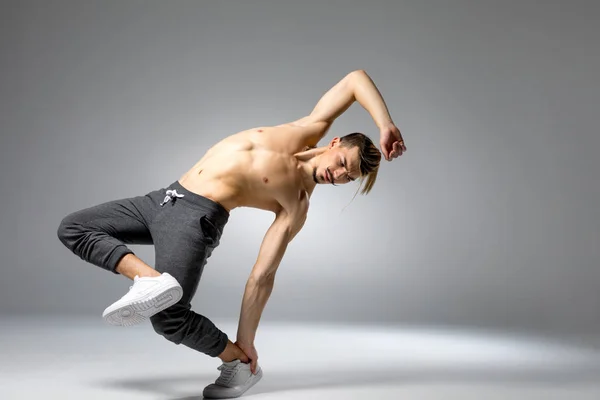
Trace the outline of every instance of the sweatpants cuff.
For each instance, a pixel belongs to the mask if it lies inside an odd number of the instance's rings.
[[[128,254],[135,254],[132,250],[125,245],[118,245],[113,251],[109,259],[107,266],[109,270],[115,274],[120,274],[116,270],[117,265],[121,258]]]
[[[218,346],[214,349],[214,351],[207,353],[208,355],[212,357],[216,357],[220,355],[225,349],[227,345],[229,340],[227,335],[224,331],[220,331],[219,338],[219,342]]]

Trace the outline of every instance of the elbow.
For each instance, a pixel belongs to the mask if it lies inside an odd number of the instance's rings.
[[[363,69],[357,69],[353,71],[348,75],[355,77],[357,76],[361,77],[368,76],[366,71]]]
[[[353,100],[356,100],[356,92],[357,88],[363,85],[365,81],[369,79],[369,77],[364,69],[358,69],[353,71],[347,75],[347,84],[348,88],[352,91],[353,95]]]

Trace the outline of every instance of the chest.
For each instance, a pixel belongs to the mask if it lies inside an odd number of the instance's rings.
[[[252,168],[247,172],[248,186],[247,195],[248,201],[253,202],[255,206],[260,206],[259,208],[272,210],[280,207],[280,203],[284,199],[289,202],[296,198],[300,198],[301,193],[304,191],[301,174],[297,161],[292,156],[286,155],[279,156],[273,154],[269,154],[255,161]]]

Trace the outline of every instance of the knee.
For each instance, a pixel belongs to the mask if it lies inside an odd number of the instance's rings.
[[[57,231],[57,236],[60,241],[68,248],[72,248],[77,240],[83,233],[83,226],[79,223],[75,213],[72,213],[63,218],[59,224]]]

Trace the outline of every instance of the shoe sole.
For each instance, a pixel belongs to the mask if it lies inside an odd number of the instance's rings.
[[[143,322],[157,313],[175,304],[181,299],[183,292],[181,286],[170,286],[161,293],[157,295],[149,295],[144,299],[122,304],[113,310],[111,310],[103,315],[104,320],[109,324],[115,326],[132,326]]]

